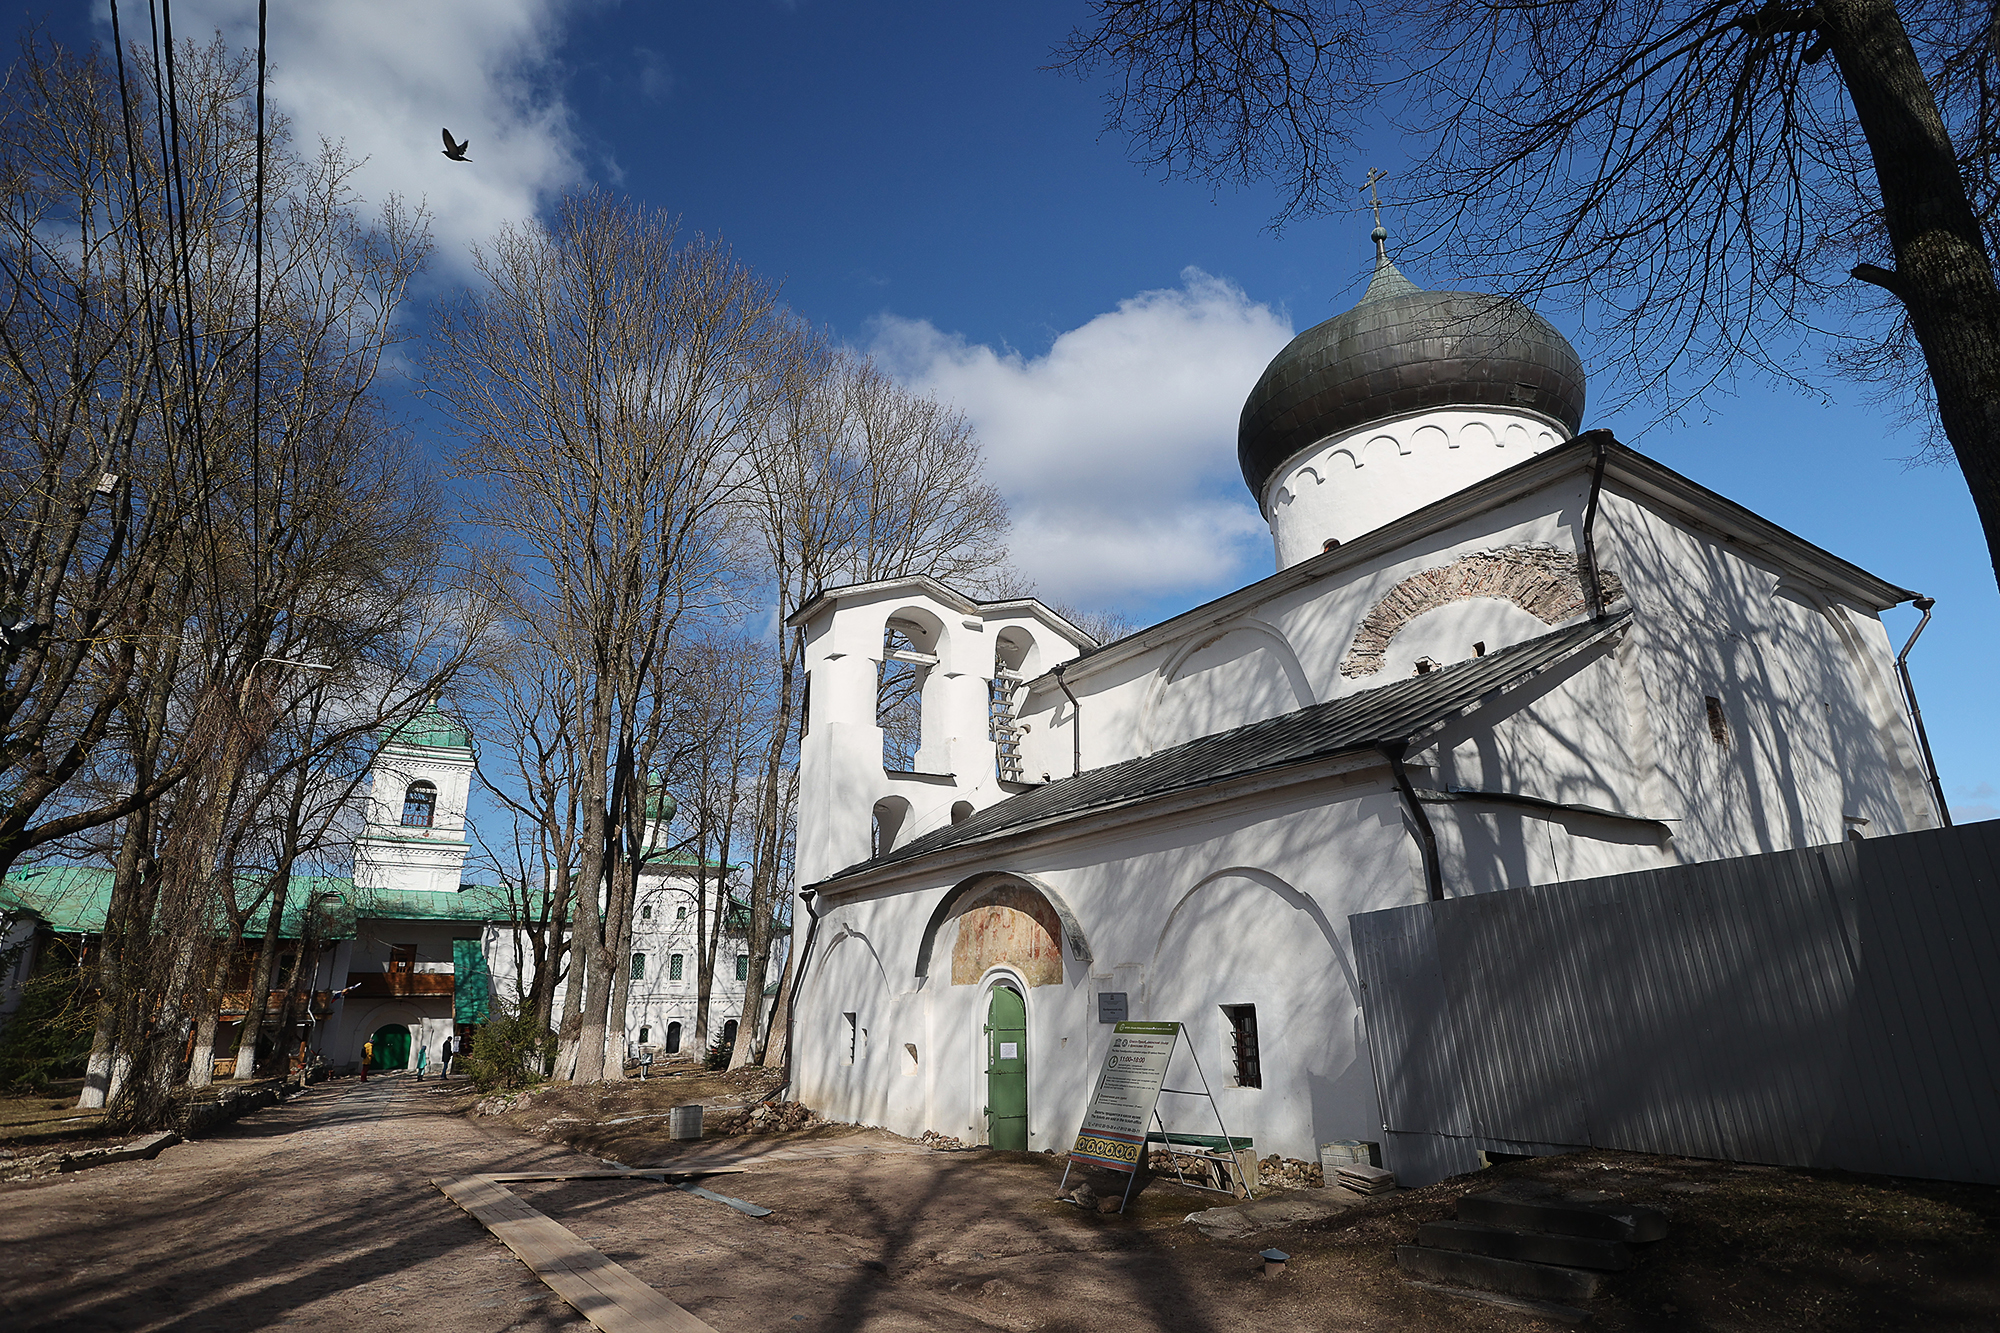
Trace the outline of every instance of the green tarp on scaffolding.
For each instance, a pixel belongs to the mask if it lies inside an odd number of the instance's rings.
[[[453,941],[455,1023],[461,1024],[482,1024],[490,1020],[490,976],[480,940],[460,938]]]

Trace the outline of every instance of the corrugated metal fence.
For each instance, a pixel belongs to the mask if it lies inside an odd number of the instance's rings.
[[[1388,1163],[1406,1183],[1423,1183],[1479,1166],[1479,1150],[1523,1152],[1580,1145],[2000,1184],[2000,821],[1816,848],[1453,899],[1351,916],[1372,1054],[1384,1112]]]

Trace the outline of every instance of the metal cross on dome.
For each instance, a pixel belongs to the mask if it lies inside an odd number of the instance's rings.
[[[1370,195],[1370,202],[1373,212],[1374,224],[1378,229],[1381,225],[1380,211],[1381,203],[1376,187],[1379,181],[1388,178],[1388,174],[1372,167],[1365,181],[1360,188]]]

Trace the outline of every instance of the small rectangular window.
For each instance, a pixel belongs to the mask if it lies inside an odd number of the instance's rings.
[[[850,1065],[854,1063],[857,1049],[858,1017],[855,1012],[845,1012],[843,1016],[845,1031],[846,1048],[843,1063]]]
[[[678,981],[683,979],[684,963],[684,955],[676,953],[669,956],[669,980]]]
[[[1721,700],[1714,696],[1705,696],[1705,702],[1708,724],[1713,739],[1718,745],[1726,747],[1730,744],[1730,731]]]
[[[1261,1088],[1261,1067],[1255,1009],[1253,1004],[1221,1006],[1231,1026],[1231,1047],[1236,1085],[1242,1087]]]
[[[736,959],[736,981],[748,981],[748,954],[739,954]]]
[[[650,904],[642,907],[640,915],[641,920],[650,921],[653,916],[653,908]]]
[[[630,976],[632,980],[641,980],[645,978],[646,956],[643,952],[634,952],[631,957],[631,965]]]

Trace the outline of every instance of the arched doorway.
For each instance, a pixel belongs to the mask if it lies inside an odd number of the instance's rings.
[[[369,1067],[374,1070],[391,1070],[404,1068],[408,1065],[411,1043],[410,1029],[402,1024],[386,1024],[373,1033],[373,1056]]]
[[[721,1035],[721,1043],[725,1051],[733,1051],[738,1029],[738,1020],[731,1019],[724,1023]]]
[[[988,1145],[995,1149],[1027,1151],[1028,1145],[1027,1037],[1024,999],[1017,990],[998,984],[990,990],[986,1025],[987,1047],[986,1092]]]

